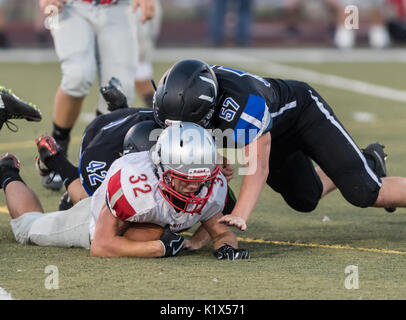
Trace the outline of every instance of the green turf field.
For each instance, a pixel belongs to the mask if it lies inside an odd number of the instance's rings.
[[[391,215],[382,209],[363,209],[352,207],[336,192],[328,195],[313,213],[299,214],[290,209],[277,194],[266,187],[245,232],[236,232],[241,239],[240,246],[251,250],[251,260],[231,262],[214,260],[210,248],[168,259],[105,259],[91,258],[87,250],[75,249],[45,248],[16,244],[9,225],[10,219],[6,210],[4,193],[0,193],[0,286],[17,299],[231,299],[406,299],[406,209],[399,209]],[[53,97],[60,80],[59,64],[54,63],[40,64],[4,63],[0,65],[0,84],[12,88],[16,94],[37,104],[42,111],[43,121],[39,123],[15,122],[19,127],[19,133],[12,133],[4,127],[0,135],[0,153],[12,152],[20,158],[22,165],[22,176],[26,182],[39,196],[46,211],[56,211],[62,192],[47,191],[41,187],[34,166],[35,149],[34,139],[42,133],[51,131]],[[389,155],[387,166],[391,175],[406,176],[406,103],[315,84],[313,85],[329,103],[360,147],[375,141],[383,142]],[[338,63],[291,63],[287,65],[330,74],[406,91],[405,63]],[[69,155],[74,163],[78,162],[79,137],[88,122],[80,120],[75,127]],[[46,289],[45,284],[48,275],[44,269],[50,265],[57,266],[59,273],[59,289]],[[358,266],[358,289],[346,289],[346,278],[354,273],[345,274],[346,266]],[[85,102],[83,113],[93,113],[97,102],[97,90],[95,86]],[[233,63],[233,66],[265,76],[274,75],[259,73],[263,65]],[[156,80],[172,63],[155,63]],[[374,115],[371,122],[356,121],[354,113],[366,113]],[[231,184],[237,192],[241,179],[237,177]],[[136,107],[142,103],[137,99]]]

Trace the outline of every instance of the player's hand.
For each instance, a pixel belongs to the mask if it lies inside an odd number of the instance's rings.
[[[133,11],[136,12],[136,10],[140,7],[142,12],[141,21],[142,25],[143,24],[148,20],[152,19],[155,15],[155,4],[154,0],[133,0]]]
[[[249,250],[243,249],[237,249],[227,244],[225,244],[222,246],[214,251],[214,256],[219,260],[226,259],[230,261],[233,261],[237,259],[250,259],[250,255]]]
[[[220,223],[226,224],[226,225],[238,228],[239,230],[244,231],[247,229],[246,220],[241,217],[232,214],[226,215],[225,215],[217,221]]]
[[[165,253],[164,254],[165,257],[176,256],[182,249],[184,245],[184,238],[181,236],[171,231],[169,225],[167,225],[164,229],[162,235],[161,234],[160,240],[163,245],[165,249]]]
[[[226,179],[228,184],[231,179],[232,179],[234,174],[234,170],[232,166],[228,163],[228,159],[225,157],[221,157],[220,160],[220,166],[219,164],[220,170]]]
[[[58,13],[61,13],[63,9],[64,3],[68,0],[40,0],[39,3],[40,8],[43,13],[47,16],[54,14],[53,7],[55,7],[58,9]]]

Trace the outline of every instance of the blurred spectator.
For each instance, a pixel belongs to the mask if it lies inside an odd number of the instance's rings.
[[[212,0],[212,4],[209,24],[210,30],[210,34],[213,45],[220,46],[224,44],[225,28],[225,22],[227,14],[228,13],[236,10],[237,18],[238,20],[235,31],[235,43],[240,46],[246,46],[249,44],[251,36],[251,29],[250,31],[252,20],[253,4],[254,0]],[[232,4],[232,7],[228,6]]]
[[[300,35],[300,29],[298,25],[298,21],[300,20],[300,11],[305,4],[309,5],[309,1],[301,0],[284,0],[284,3],[287,14],[286,17],[286,25],[287,31],[289,36],[293,36],[295,37]],[[331,22],[329,28],[334,28],[335,20],[335,17],[337,13],[337,9],[336,0],[318,0],[319,5],[321,5],[328,16],[328,20]],[[332,30],[327,30],[330,32]]]
[[[346,28],[345,23],[347,16],[345,12],[345,7],[349,5],[354,5],[360,8],[365,8],[368,10],[369,30],[368,34],[370,46],[374,48],[384,48],[390,45],[390,37],[386,26],[385,9],[384,11],[385,0],[336,0],[338,8],[337,27],[334,39],[334,42],[337,47],[343,49],[348,49],[354,47],[356,40],[356,30],[352,29]]]
[[[387,23],[388,30],[392,40],[395,42],[406,42],[406,0],[387,0],[390,5],[392,10],[390,12]]]
[[[4,10],[6,0],[0,0],[0,48],[7,48],[9,47],[9,43],[7,35],[5,31],[6,22],[6,18]]]
[[[49,45],[49,32],[45,27],[45,16],[40,7],[36,5],[35,10],[33,22],[33,29],[35,33],[35,37],[37,42],[40,47],[48,47]]]
[[[141,95],[146,107],[152,107],[152,101],[155,90],[151,81],[153,78],[152,55],[155,48],[157,38],[160,31],[162,19],[162,8],[160,0],[155,0],[155,17],[143,24],[141,22],[141,11],[138,11],[136,15],[137,23],[137,33],[139,60],[135,73],[135,86],[137,93]]]

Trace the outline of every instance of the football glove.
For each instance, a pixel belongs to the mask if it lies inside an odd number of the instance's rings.
[[[237,259],[250,259],[250,255],[249,250],[243,249],[237,249],[227,244],[225,244],[222,246],[214,251],[214,255],[218,260],[227,259],[230,261],[233,261]]]
[[[182,236],[175,233],[171,231],[169,225],[167,225],[164,229],[161,236],[159,240],[161,241],[164,246],[165,250],[164,256],[166,257],[175,256],[181,251],[184,245],[184,239]]]

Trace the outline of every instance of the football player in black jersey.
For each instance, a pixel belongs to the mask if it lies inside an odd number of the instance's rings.
[[[142,108],[125,108],[115,109],[110,113],[98,116],[86,128],[81,141],[79,166],[75,167],[60,151],[53,138],[48,136],[43,136],[38,139],[37,143],[39,154],[36,161],[40,174],[47,175],[51,170],[60,174],[68,191],[63,196],[60,203],[59,210],[66,210],[81,199],[91,196],[102,183],[108,170],[113,162],[125,153],[147,151],[154,145],[162,128],[155,122],[152,109]],[[224,214],[231,213],[235,203],[235,197],[230,187]],[[222,170],[228,181],[233,173],[231,167]]]
[[[398,177],[387,177],[384,147],[378,143],[373,143],[363,150],[359,148],[335,115],[331,108],[318,92],[306,83],[300,81],[265,78],[235,69],[217,65],[209,65],[202,61],[194,59],[186,59],[178,62],[163,75],[156,91],[153,104],[156,119],[163,127],[177,121],[188,121],[195,122],[207,128],[220,129],[227,141],[232,142],[234,147],[242,147],[248,159],[246,166],[248,174],[244,175],[239,196],[232,214],[222,217],[223,222],[243,230],[265,184],[281,194],[290,207],[301,212],[313,211],[322,197],[337,187],[346,200],[358,207],[378,207],[393,208],[406,206],[406,179]],[[318,167],[313,166],[312,160],[316,162]]]

